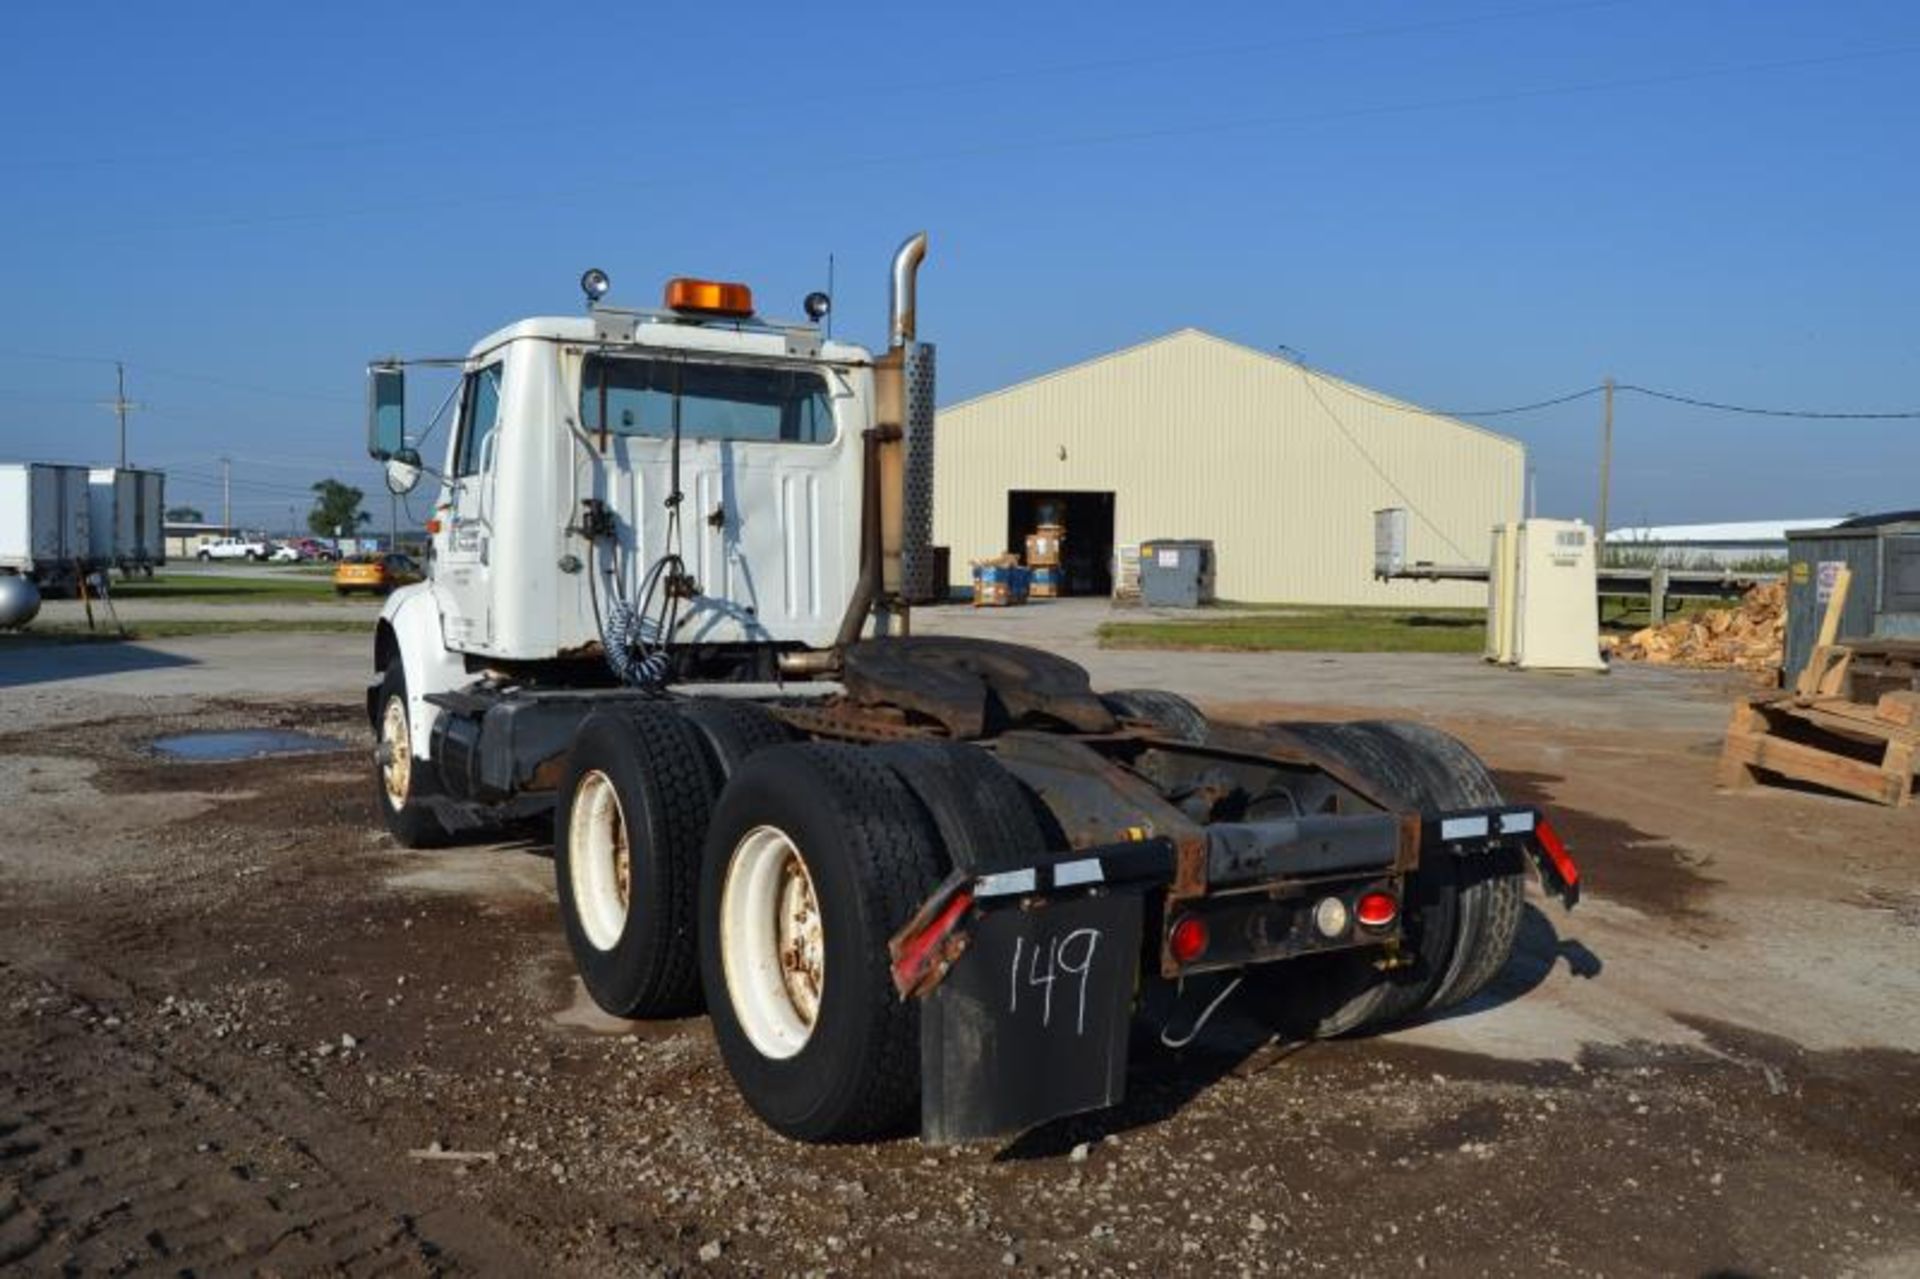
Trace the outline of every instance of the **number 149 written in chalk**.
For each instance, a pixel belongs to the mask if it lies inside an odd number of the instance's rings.
[[[1055,1007],[1055,984],[1063,975],[1073,980],[1059,992],[1063,1020],[1071,1010],[1075,1035],[1085,1033],[1088,974],[1102,934],[1096,928],[1080,928],[1059,936],[1029,942],[1024,938],[1016,938],[1009,976],[1009,1016],[1020,1013],[1024,990],[1027,1007],[1038,1011],[1042,1029],[1050,1028]]]

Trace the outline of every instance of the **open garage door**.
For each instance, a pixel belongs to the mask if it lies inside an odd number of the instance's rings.
[[[1024,555],[1027,536],[1056,516],[1065,527],[1061,558],[1063,595],[1111,595],[1112,588],[1115,493],[1108,491],[1059,491],[1011,490],[1006,498],[1008,515],[1006,549],[1011,554]]]

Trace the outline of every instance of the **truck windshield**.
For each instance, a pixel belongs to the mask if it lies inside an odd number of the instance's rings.
[[[668,439],[673,433],[676,400],[683,439],[694,439],[820,444],[832,441],[834,430],[830,394],[824,377],[808,370],[695,363],[676,360],[591,356],[584,365],[581,398],[581,421],[587,431]]]

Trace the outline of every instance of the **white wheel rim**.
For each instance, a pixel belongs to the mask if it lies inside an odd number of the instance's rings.
[[[397,694],[388,699],[382,716],[381,741],[385,753],[382,767],[382,781],[389,803],[397,810],[404,807],[409,795],[412,757],[405,698]]]
[[[720,903],[720,948],[729,999],[738,1023],[754,1047],[767,1058],[784,1059],[799,1054],[814,1030],[824,989],[824,929],[818,899],[807,863],[792,839],[777,827],[761,826],[748,831],[737,844],[730,861]]]
[[[572,894],[582,930],[590,944],[601,951],[613,950],[624,931],[629,911],[631,884],[631,854],[627,826],[616,789],[609,776],[598,770],[590,770],[583,775],[576,787],[569,820],[568,858]]]

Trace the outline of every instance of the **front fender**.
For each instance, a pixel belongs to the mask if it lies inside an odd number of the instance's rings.
[[[430,759],[432,730],[441,709],[426,700],[429,695],[455,691],[472,682],[462,655],[447,648],[436,603],[428,583],[420,583],[396,589],[385,601],[376,633],[374,659],[377,685],[390,663],[400,661],[408,690],[410,736],[413,755],[419,759]],[[370,706],[378,698],[370,694]]]

